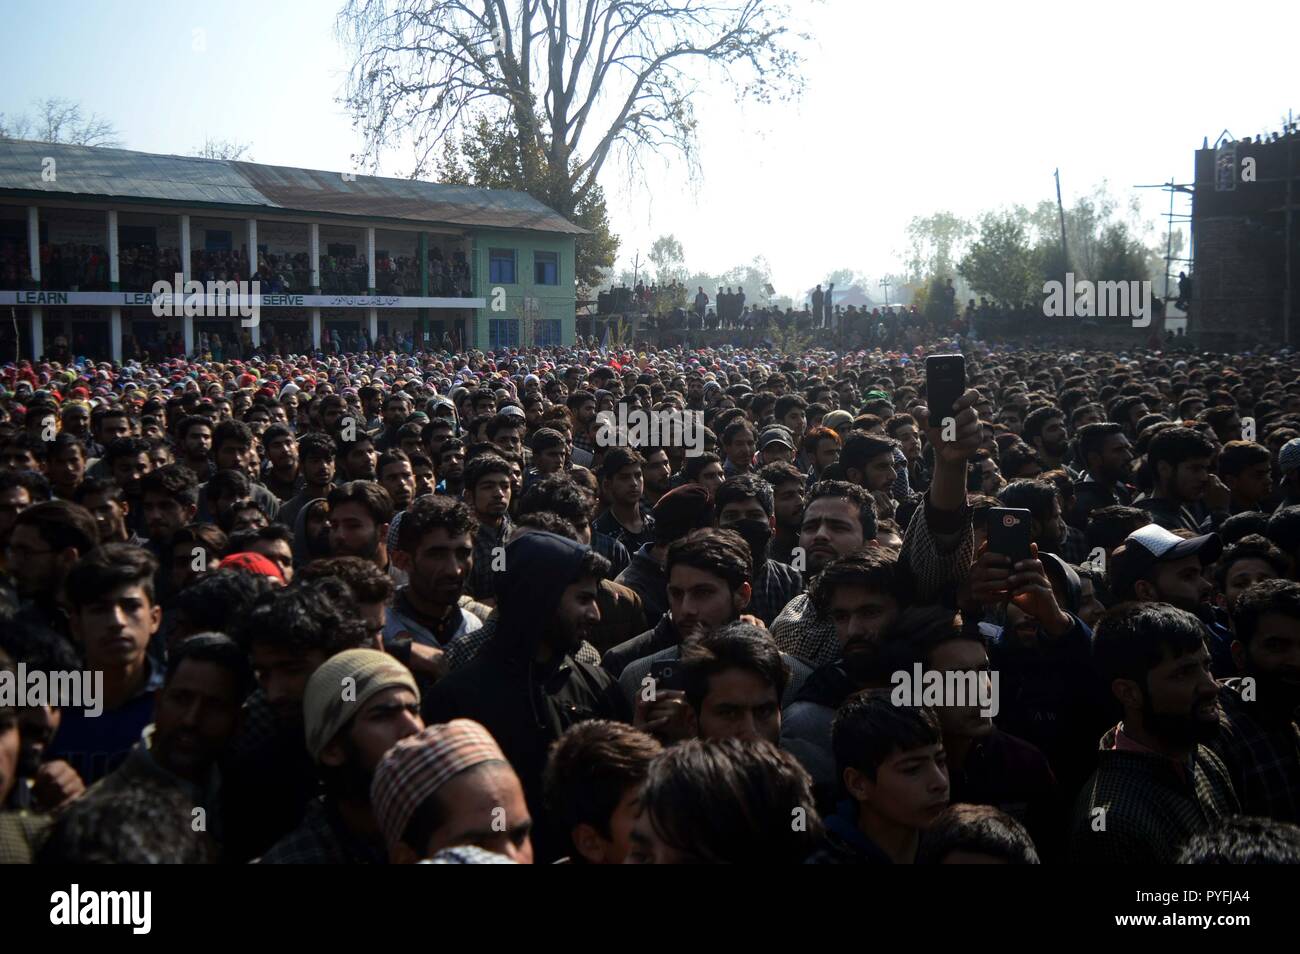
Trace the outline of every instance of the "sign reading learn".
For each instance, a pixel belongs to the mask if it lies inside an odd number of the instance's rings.
[[[281,293],[260,295],[260,307],[418,309],[481,309],[487,306],[484,298],[461,298],[343,295],[302,295]],[[150,292],[77,292],[55,291],[0,291],[0,305],[36,306],[125,307],[151,307],[159,297]],[[205,296],[205,304],[217,305],[216,296]]]

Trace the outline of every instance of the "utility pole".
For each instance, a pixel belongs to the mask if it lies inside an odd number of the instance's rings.
[[[640,309],[640,302],[636,299],[639,274],[639,264],[640,256],[638,251],[634,259],[634,273],[631,294],[634,295],[632,312],[639,315]],[[607,317],[607,329],[612,319]]]
[[[879,283],[880,287],[884,290],[885,302],[885,307],[889,307],[890,303],[889,300],[889,288],[891,283],[887,278],[883,278]]]
[[[1288,110],[1285,128],[1287,143],[1285,224],[1284,231],[1285,279],[1283,299],[1283,330],[1284,342],[1287,347],[1292,346],[1293,298],[1292,250],[1293,240],[1293,211],[1295,204],[1293,188],[1296,176],[1293,160],[1293,144],[1296,137],[1291,131],[1294,122],[1291,110]]]
[[[1061,244],[1063,261],[1068,272],[1070,266],[1068,252],[1065,221],[1061,191],[1059,169],[1058,167],[1054,174],[1056,182],[1056,188],[1061,231]]]

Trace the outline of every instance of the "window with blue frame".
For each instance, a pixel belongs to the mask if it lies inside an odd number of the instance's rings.
[[[558,255],[554,252],[535,251],[534,256],[534,264],[535,268],[534,283],[540,285],[557,286],[559,282],[558,271]]]
[[[497,350],[519,347],[520,319],[509,319],[489,319],[489,350]]]
[[[534,347],[561,347],[561,321],[557,319],[537,319],[534,324]]]
[[[511,249],[489,249],[489,281],[493,284],[516,284],[516,251]]]

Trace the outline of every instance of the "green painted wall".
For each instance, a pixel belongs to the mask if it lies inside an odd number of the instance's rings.
[[[473,346],[481,351],[489,348],[489,319],[519,319],[519,347],[530,347],[534,345],[529,326],[525,320],[525,298],[535,298],[538,305],[536,317],[546,319],[560,319],[561,344],[572,346],[575,335],[575,239],[570,236],[557,236],[528,232],[481,230],[473,233],[471,265],[475,296],[485,298],[487,306],[474,314]],[[514,250],[516,265],[515,284],[498,284],[489,281],[489,257],[491,249]],[[555,252],[558,260],[558,285],[535,285],[534,252]],[[504,303],[501,311],[493,310],[494,302]],[[504,294],[493,294],[498,286]]]

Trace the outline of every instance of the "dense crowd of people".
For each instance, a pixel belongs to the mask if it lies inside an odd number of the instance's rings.
[[[580,347],[487,353],[366,351],[112,363],[17,362],[0,375],[0,862],[1038,864],[1300,862],[1300,356],[1009,350],[919,327],[914,347],[789,352],[731,347],[608,352]],[[946,394],[928,382],[926,356],[964,351],[964,383]],[[78,673],[82,696],[35,692],[34,673],[67,690]]]
[[[1043,302],[998,303],[982,295],[959,307],[952,278],[933,280],[923,304],[871,305],[835,303],[834,284],[817,285],[800,305],[783,307],[748,300],[744,287],[719,287],[712,295],[701,285],[690,299],[681,283],[666,285],[613,286],[597,296],[597,319],[618,315],[636,315],[639,329],[660,344],[690,343],[700,337],[693,333],[738,332],[747,344],[770,343],[775,336],[793,334],[810,338],[824,331],[837,349],[910,350],[937,337],[962,335],[1010,345],[1055,333],[1092,334],[1123,329],[1128,319],[1088,319],[1045,326]],[[1155,325],[1149,347],[1188,348],[1183,328],[1165,331],[1163,327],[1164,300],[1153,300]],[[1191,278],[1180,275],[1176,308],[1190,309]]]
[[[0,281],[7,289],[34,289],[39,288],[78,291],[100,291],[109,289],[109,264],[107,250],[102,245],[72,242],[56,243],[40,243],[40,260],[42,280],[39,284],[33,281],[29,250],[25,241],[6,239],[0,241]]]
[[[11,289],[43,289],[67,291],[102,291],[110,289],[109,255],[103,244],[43,243],[41,247],[41,282],[33,281],[27,244],[22,241],[0,239],[0,286]],[[173,282],[181,269],[182,253],[176,248],[145,244],[123,244],[119,250],[119,283],[126,290],[149,290],[156,281]],[[260,282],[263,294],[312,294],[311,257],[306,253],[258,251],[258,266],[252,277]],[[320,287],[323,294],[367,295],[369,284],[368,264],[365,256],[324,253],[320,256]],[[434,297],[467,297],[473,292],[469,265],[462,250],[448,256],[436,246],[429,249],[428,294]],[[246,248],[231,250],[191,250],[191,278],[199,282],[249,280],[249,262]],[[419,256],[392,256],[385,253],[376,256],[376,291],[382,295],[419,296],[422,290]]]
[[[638,327],[661,343],[676,341],[691,342],[701,338],[700,333],[730,332],[733,339],[760,345],[792,334],[809,340],[826,332],[822,339],[833,343],[837,350],[876,349],[909,351],[940,336],[968,335],[977,330],[982,338],[998,340],[1010,329],[994,324],[971,325],[963,315],[947,320],[931,320],[915,306],[890,306],[868,309],[855,306],[804,304],[801,308],[746,305],[744,290],[719,289],[723,307],[720,313],[713,308],[713,299],[701,289],[697,294],[697,303],[708,299],[703,313],[683,307],[642,315]]]

